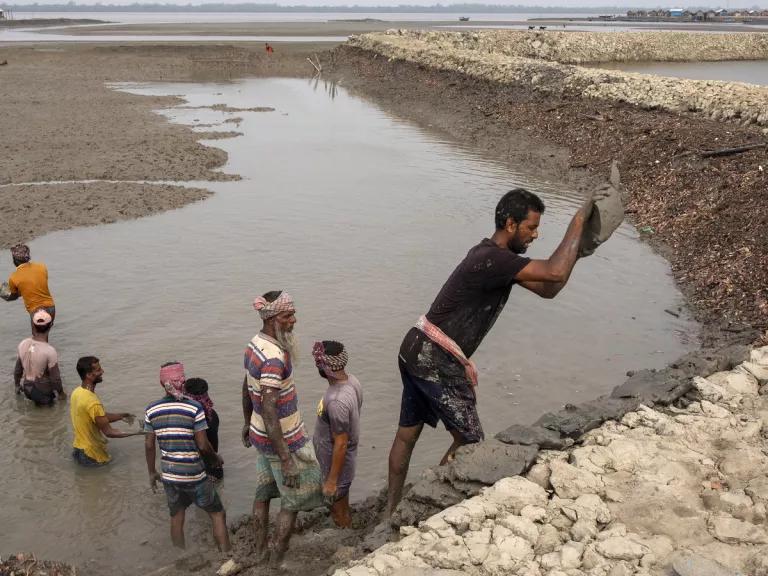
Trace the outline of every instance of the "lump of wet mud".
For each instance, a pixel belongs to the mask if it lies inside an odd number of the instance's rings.
[[[504,430],[496,434],[495,438],[506,444],[535,445],[542,449],[561,449],[567,446],[567,439],[562,438],[558,432],[539,426],[529,426],[514,424]]]

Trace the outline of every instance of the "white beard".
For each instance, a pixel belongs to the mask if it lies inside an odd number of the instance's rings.
[[[299,343],[294,331],[284,331],[277,328],[276,335],[276,339],[287,353],[290,358],[291,363],[294,367],[299,364]]]

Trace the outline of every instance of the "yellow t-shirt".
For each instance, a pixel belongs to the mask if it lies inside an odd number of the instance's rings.
[[[100,463],[108,462],[111,458],[106,450],[107,441],[95,423],[96,417],[107,415],[101,402],[95,393],[82,387],[77,387],[70,396],[70,412],[74,434],[73,447],[83,450],[89,457]]]
[[[54,307],[54,302],[49,290],[48,283],[48,271],[44,264],[37,262],[28,262],[22,264],[17,267],[16,271],[11,274],[8,282],[9,288],[12,294],[20,294],[24,301],[25,306],[28,312],[32,312],[40,308]]]

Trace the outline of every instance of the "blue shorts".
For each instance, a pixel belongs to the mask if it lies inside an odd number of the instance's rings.
[[[466,443],[475,443],[485,439],[476,406],[476,399],[469,383],[449,384],[431,382],[417,377],[409,373],[403,361],[399,358],[398,362],[403,386],[399,425],[400,427],[412,427],[425,423],[434,428],[440,420],[448,431],[457,431]]]
[[[211,479],[206,478],[198,483],[172,483],[164,482],[163,484],[167,499],[170,515],[174,516],[194,503],[196,506],[209,513],[223,512],[223,506]]]

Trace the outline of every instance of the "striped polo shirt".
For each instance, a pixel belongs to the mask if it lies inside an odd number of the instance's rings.
[[[289,356],[276,340],[260,332],[249,342],[244,355],[244,364],[248,389],[253,407],[250,423],[250,443],[266,454],[275,454],[276,452],[267,434],[262,415],[262,388],[267,387],[278,389],[277,410],[283,436],[290,452],[296,452],[308,442],[308,436],[298,406],[298,400],[294,382],[292,366]]]
[[[187,399],[177,400],[170,396],[166,397],[149,405],[146,410],[144,424],[144,431],[155,434],[161,451],[161,475],[163,482],[175,484],[186,484],[200,482],[206,478],[205,467],[194,438],[194,432],[208,429],[203,406],[195,401]]]

